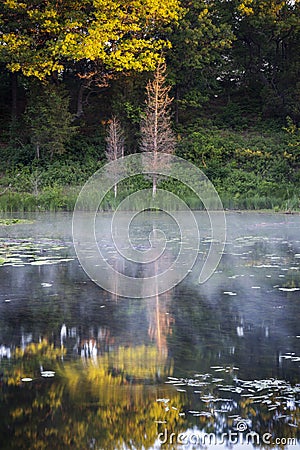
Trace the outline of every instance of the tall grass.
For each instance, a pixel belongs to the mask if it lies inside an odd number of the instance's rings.
[[[24,192],[14,192],[6,193],[0,197],[0,212],[8,213],[17,212],[27,212],[48,211],[52,212],[59,211],[73,211],[78,193],[79,192],[72,190],[67,192],[50,188],[37,195]]]
[[[48,212],[64,211],[73,211],[77,198],[79,192],[79,188],[59,189],[48,188],[38,195],[23,192],[10,192],[0,196],[0,213],[50,211]],[[269,210],[287,212],[300,211],[300,200],[298,196],[294,195],[288,199],[284,199],[274,196],[261,196],[255,195],[234,197],[236,196],[224,193],[220,196],[224,210]],[[79,209],[88,211],[95,210],[95,205],[99,206],[99,211],[115,211],[121,202],[126,196],[127,192],[120,192],[116,199],[110,192],[106,195],[100,205],[97,204],[98,197],[97,192],[91,193],[90,198],[86,199],[84,205],[79,205]],[[154,210],[161,209],[172,211],[176,211],[181,209],[177,202],[167,198],[159,208],[155,201],[146,206]],[[200,199],[193,195],[182,199],[189,208],[193,210],[204,210],[205,208]],[[133,211],[140,211],[145,209],[145,204],[144,199],[137,196],[130,203],[129,209]],[[214,211],[215,207],[214,199],[208,199],[205,206]]]

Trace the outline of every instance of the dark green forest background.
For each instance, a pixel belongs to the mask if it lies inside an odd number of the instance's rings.
[[[300,208],[300,1],[258,0],[181,0],[144,1],[78,0],[3,0],[0,6],[0,155],[0,211],[72,210],[82,184],[107,161],[105,155],[107,126],[112,116],[118,117],[125,132],[125,154],[139,152],[141,138],[140,125],[145,106],[146,86],[160,57],[165,59],[167,66],[167,83],[171,86],[172,104],[172,125],[177,137],[176,155],[191,161],[207,174],[219,192],[225,208],[262,209],[290,212]],[[136,178],[132,183],[132,190],[145,185],[149,181]]]

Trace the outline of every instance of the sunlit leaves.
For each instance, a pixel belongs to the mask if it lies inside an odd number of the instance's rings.
[[[238,9],[242,15],[246,15],[246,16],[254,14],[253,8],[251,7],[252,3],[252,0],[248,0],[241,3],[238,7]]]
[[[99,62],[109,68],[117,70],[134,70],[138,71],[153,70],[157,62],[159,53],[168,43],[159,38],[159,30],[170,22],[178,20],[180,9],[177,0],[153,1],[131,0],[120,0],[116,2],[112,0],[88,0],[81,2],[77,0],[64,2],[58,5],[53,1],[45,3],[41,2],[38,8],[33,0],[29,0],[21,4],[13,1],[6,1],[0,8],[0,30],[1,36],[0,55],[10,71],[22,71],[25,76],[34,76],[41,79],[56,71],[62,71],[67,60],[72,62],[86,60]]]

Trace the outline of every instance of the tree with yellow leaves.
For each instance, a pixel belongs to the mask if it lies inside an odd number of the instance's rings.
[[[4,0],[0,7],[0,59],[11,72],[20,72],[27,76],[32,76],[42,79],[54,73],[61,73],[68,62],[87,61],[91,69],[100,66],[117,71],[130,70],[141,71],[154,69],[158,61],[161,49],[168,44],[165,40],[159,38],[159,31],[166,25],[178,19],[180,10],[178,0],[166,0],[162,2],[155,0],[63,0],[59,1],[29,0],[18,1],[14,0]]]

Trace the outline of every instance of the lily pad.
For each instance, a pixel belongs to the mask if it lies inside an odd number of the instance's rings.
[[[55,376],[55,371],[42,371],[41,374],[42,377],[46,378],[50,378]]]
[[[34,221],[25,219],[13,218],[9,219],[0,219],[0,226],[9,226],[21,224],[30,224],[34,223]]]
[[[299,291],[300,289],[299,287],[290,288],[280,287],[279,288],[280,291],[288,292],[292,292]]]

